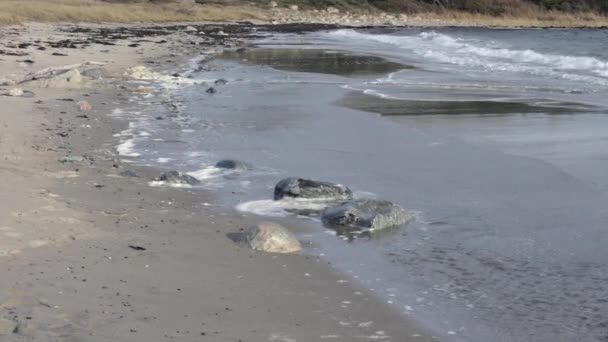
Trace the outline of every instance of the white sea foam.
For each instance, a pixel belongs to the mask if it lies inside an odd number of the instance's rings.
[[[327,34],[331,37],[373,41],[392,45],[430,59],[444,63],[480,68],[487,71],[520,72],[536,75],[581,82],[591,82],[595,84],[608,85],[608,62],[597,58],[585,56],[571,56],[548,54],[541,53],[530,49],[523,50],[511,49],[477,41],[467,40],[432,31],[409,36],[403,36],[380,34],[370,34],[362,33],[352,30],[338,30]]]
[[[116,148],[117,152],[118,151],[119,155],[127,157],[135,157],[140,156],[140,153],[134,152],[135,142],[134,144],[134,139],[128,139],[120,143]]]
[[[216,178],[225,175],[229,172],[232,172],[224,169],[218,168],[214,166],[210,166],[196,171],[188,172],[187,174],[196,178],[199,180],[206,180]]]
[[[192,185],[188,184],[174,183],[168,183],[164,181],[154,180],[156,181],[152,181],[148,182],[148,185],[154,187],[164,187],[183,188],[192,188]]]
[[[175,77],[168,75],[163,74],[150,70],[144,66],[136,66],[127,70],[126,75],[131,77],[137,80],[155,81],[161,86],[166,89],[176,89],[182,86],[187,85],[192,85],[198,83],[195,80],[187,78],[179,77]]]
[[[298,199],[290,198],[285,198],[280,200],[256,200],[242,203],[236,206],[237,210],[262,216],[281,217],[289,216],[290,211],[304,211],[308,210],[315,211],[320,211],[327,207],[331,202],[324,200]]]

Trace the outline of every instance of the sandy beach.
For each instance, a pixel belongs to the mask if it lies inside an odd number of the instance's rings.
[[[158,170],[122,163],[115,147],[126,123],[109,115],[117,108],[138,106],[130,99],[139,95],[152,96],[125,73],[133,66],[144,65],[164,73],[174,72],[190,58],[246,44],[248,31],[236,26],[196,25],[197,35],[185,25],[130,26],[119,30],[119,25],[86,25],[98,29],[94,35],[77,25],[33,24],[0,28],[0,76],[2,93],[19,88],[25,92],[21,96],[0,96],[1,207],[0,230],[0,341],[411,341],[424,341],[433,339],[367,291],[342,279],[322,259],[301,255],[277,255],[254,252],[233,243],[226,235],[256,223],[232,210],[216,207],[212,192],[150,187],[147,182],[158,176]],[[41,79],[18,83],[44,68],[67,66],[79,70],[80,76],[53,82]],[[97,34],[107,28],[105,39]]]

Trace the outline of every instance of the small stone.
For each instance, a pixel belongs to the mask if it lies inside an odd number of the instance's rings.
[[[82,112],[87,112],[92,110],[92,106],[89,102],[85,101],[81,101],[77,103],[79,110]]]
[[[84,161],[84,158],[81,156],[66,156],[62,158],[58,161],[65,164],[66,163],[79,163]]]
[[[293,5],[289,6],[290,9],[294,11],[298,11],[299,9],[300,8],[296,5]]]
[[[268,5],[270,8],[274,8],[278,7],[278,3],[275,1],[270,1],[268,4]]]
[[[300,242],[284,227],[276,223],[270,222],[262,222],[249,228],[246,232],[246,242],[251,249],[271,253],[280,253],[284,254],[297,252],[302,250]]]
[[[130,170],[125,170],[121,172],[120,171],[120,176],[125,177],[138,177],[138,176],[134,171]]]
[[[195,27],[191,26],[187,26],[185,29],[186,32],[196,32],[198,31]]]

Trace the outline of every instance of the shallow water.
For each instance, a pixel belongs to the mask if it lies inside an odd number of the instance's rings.
[[[445,341],[595,341],[608,339],[608,249],[607,209],[608,181],[608,120],[605,95],[608,85],[608,49],[597,48],[608,41],[604,30],[516,30],[448,29],[437,31],[409,29],[394,31],[337,31],[298,35],[273,36],[259,42],[263,49],[212,61],[215,71],[193,74],[194,79],[227,79],[229,84],[216,86],[217,93],[210,96],[200,84],[183,88],[170,99],[175,108],[165,120],[147,120],[132,128],[149,133],[134,140],[135,162],[190,172],[203,180],[203,187],[217,189],[224,206],[238,206],[260,215],[288,215],[284,203],[271,202],[273,185],[284,176],[296,176],[343,183],[351,187],[357,196],[391,200],[410,210],[417,219],[406,228],[375,238],[348,242],[326,233],[317,220],[293,216],[311,227],[306,237],[320,247],[309,252],[329,258],[336,267],[381,296],[398,310],[426,325]],[[244,173],[219,171],[211,166],[225,157],[253,163],[254,171]],[[399,72],[392,69],[397,65],[415,66]],[[355,72],[358,64],[364,72]]]
[[[323,73],[347,76],[356,76],[384,74],[400,70],[411,69],[412,66],[388,61],[380,57],[374,56],[357,54],[347,51],[335,51],[324,49],[301,48],[266,49],[262,48],[236,52],[229,51],[224,53],[220,58],[239,60],[246,63],[260,64],[270,66],[276,69],[289,71]]]

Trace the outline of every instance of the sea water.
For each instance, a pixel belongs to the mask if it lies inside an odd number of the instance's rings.
[[[203,181],[201,187],[217,192],[220,205],[236,208],[250,217],[285,216],[310,227],[304,237],[314,242],[311,253],[329,259],[336,268],[404,314],[425,325],[444,341],[602,341],[608,339],[608,94],[608,30],[594,29],[560,30],[446,29],[413,28],[409,29],[357,30],[347,29],[300,34],[270,35],[256,42],[257,48],[225,54],[207,62],[205,71],[191,73],[193,81],[182,85],[146,112],[135,114],[118,150],[127,161],[190,173]],[[405,228],[369,239],[346,241],[326,231],[316,219],[292,214],[287,208],[303,209],[320,203],[273,202],[272,189],[280,179],[290,176],[337,182],[352,187],[356,197],[386,199],[406,208],[416,219]],[[214,162],[228,158],[250,162],[254,170],[242,172],[217,169]],[[214,85],[213,79],[226,79],[229,83]],[[204,90],[212,86],[218,91],[212,95]]]

